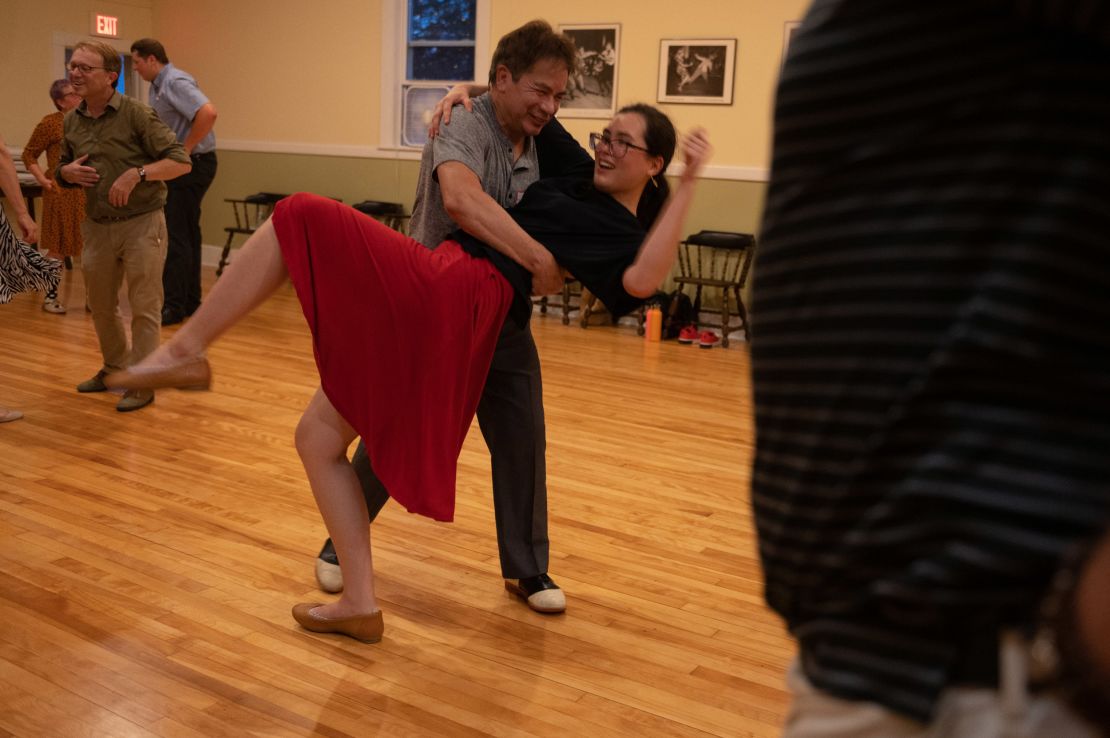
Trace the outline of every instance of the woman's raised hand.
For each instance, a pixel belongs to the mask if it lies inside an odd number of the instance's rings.
[[[703,128],[699,127],[692,130],[683,137],[681,144],[681,153],[684,164],[684,170],[681,176],[681,181],[691,181],[699,175],[712,156],[713,148],[709,141],[707,131]]]

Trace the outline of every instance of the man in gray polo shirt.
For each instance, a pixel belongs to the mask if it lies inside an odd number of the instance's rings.
[[[534,137],[553,119],[566,88],[568,73],[575,63],[574,45],[543,21],[533,21],[501,38],[491,64],[489,93],[473,102],[473,112],[456,109],[450,125],[425,146],[409,235],[431,248],[461,227],[533,272],[533,292],[546,295],[561,288],[564,276],[548,251],[517,226],[504,210],[516,204],[529,184],[540,178]],[[538,612],[563,612],[566,597],[547,574],[548,554],[544,417],[539,360],[530,330],[505,321],[477,413],[480,426],[491,453],[494,498],[501,566],[506,588]],[[364,488],[372,521],[388,497],[370,467],[364,446],[360,444],[353,461]],[[321,587],[332,592],[342,589],[342,578],[330,539],[317,559],[316,574]],[[568,155],[567,168],[582,162]],[[564,142],[573,140],[556,124]],[[576,143],[567,150],[582,152]]]
[[[200,214],[202,200],[216,174],[217,164],[213,128],[217,115],[215,107],[199,88],[194,78],[170,63],[163,45],[155,39],[144,38],[130,45],[134,68],[144,80],[151,83],[150,104],[161,120],[172,129],[190,157],[192,168],[190,173],[169,182],[165,212],[169,242],[163,275],[164,297],[162,325],[177,324],[195,312],[201,301],[201,244]]]

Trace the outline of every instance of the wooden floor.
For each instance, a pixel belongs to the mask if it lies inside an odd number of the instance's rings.
[[[708,351],[672,343],[646,344],[629,328],[563,326],[557,318],[538,316],[533,325],[543,361],[547,415],[552,574],[568,594],[568,612],[560,617],[535,614],[505,593],[500,580],[489,487],[488,453],[475,426],[460,457],[457,522],[441,525],[389,505],[373,528],[375,560],[387,631],[378,646],[300,631],[289,615],[291,604],[317,598],[311,563],[325,533],[292,445],[292,431],[316,381],[307,331],[288,285],[211,350],[217,382],[212,393],[159,392],[154,406],[129,415],[114,412],[115,395],[77,395],[72,387],[99,369],[99,353],[79,279],[69,278],[67,316],[45,314],[32,294],[0,307],[0,403],[24,410],[26,419],[0,426],[0,736],[741,736],[776,736],[786,705],[782,681],[793,647],[763,603],[747,490],[752,436],[745,344]]]

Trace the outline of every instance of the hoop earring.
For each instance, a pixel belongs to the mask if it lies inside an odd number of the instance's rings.
[[[657,189],[659,188],[658,182],[656,180],[654,176],[650,176],[650,180],[653,186]]]

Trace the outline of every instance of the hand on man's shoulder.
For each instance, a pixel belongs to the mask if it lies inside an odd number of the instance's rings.
[[[475,110],[469,110],[460,103],[452,107],[450,123],[440,125],[437,130],[437,135],[431,140],[436,141],[443,137],[452,138],[458,138],[471,135],[480,126],[484,125],[479,113]]]

